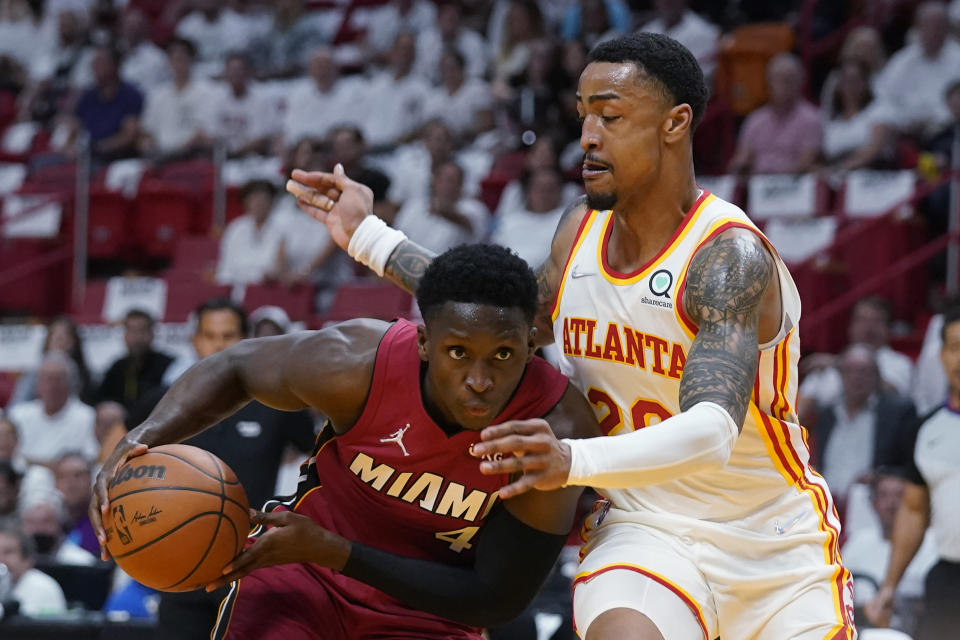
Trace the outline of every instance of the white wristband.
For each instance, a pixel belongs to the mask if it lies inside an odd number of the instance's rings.
[[[382,220],[376,216],[371,214],[364,219],[354,232],[348,245],[348,254],[357,261],[369,267],[380,276],[383,276],[387,261],[392,253],[400,243],[408,238],[402,231],[391,228]]]

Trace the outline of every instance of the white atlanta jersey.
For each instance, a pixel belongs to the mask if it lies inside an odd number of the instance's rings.
[[[567,261],[553,313],[555,335],[562,350],[560,368],[587,397],[595,409],[604,434],[613,436],[656,423],[679,412],[679,385],[685,362],[697,329],[684,312],[681,303],[688,264],[698,248],[724,230],[741,226],[764,236],[739,208],[704,191],[665,247],[647,264],[630,275],[617,272],[607,264],[606,249],[613,225],[613,212],[589,211],[584,218]],[[602,491],[615,507],[630,511],[662,512],[721,522],[742,518],[774,502],[786,492],[806,492],[836,543],[838,524],[824,480],[810,468],[804,429],[797,424],[794,406],[797,389],[799,294],[786,267],[777,256],[783,312],[779,334],[760,348],[759,368],[743,429],[726,467],[639,489]]]

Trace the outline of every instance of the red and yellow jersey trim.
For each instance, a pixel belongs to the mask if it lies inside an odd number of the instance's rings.
[[[613,228],[614,215],[612,211],[607,215],[598,246],[598,259],[601,273],[609,282],[619,285],[626,285],[636,283],[645,277],[668,255],[684,240],[693,227],[693,223],[699,215],[716,197],[704,190],[688,212],[669,240],[653,258],[634,272],[627,274],[617,271],[609,265],[607,253],[610,238]]]
[[[557,317],[561,300],[573,258],[583,243],[587,234],[587,230],[592,226],[593,220],[597,217],[598,213],[596,210],[590,209],[583,218],[578,229],[564,265],[559,287],[551,309],[551,318],[554,322]]]
[[[582,573],[576,576],[573,583],[574,590],[578,584],[588,581],[604,573],[614,570],[625,570],[637,572],[661,584],[680,598],[693,612],[702,631],[705,640],[711,640],[701,606],[688,592],[662,575],[640,566],[628,563],[620,563],[607,565],[595,571]],[[576,623],[574,619],[574,628],[576,632]]]

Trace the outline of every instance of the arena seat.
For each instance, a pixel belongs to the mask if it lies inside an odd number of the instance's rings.
[[[191,312],[198,306],[207,300],[213,298],[229,298],[231,291],[231,286],[213,284],[194,279],[186,280],[176,279],[164,277],[168,287],[165,320],[169,322],[186,322]]]
[[[0,371],[0,408],[6,407],[7,404],[14,391],[19,374],[16,372]]]
[[[145,178],[141,183],[135,203],[135,212],[132,226],[138,249],[149,257],[172,257],[178,238],[191,230],[191,224],[198,215],[198,203],[196,198],[189,190],[151,178]]]
[[[375,282],[354,282],[341,285],[336,291],[332,305],[324,320],[324,325],[360,317],[367,317],[388,320],[398,317],[407,317],[410,312],[412,296],[394,285]]]
[[[769,60],[778,54],[791,51],[794,43],[794,33],[789,25],[782,23],[755,23],[740,26],[721,39],[716,81],[716,95],[729,105],[735,115],[743,117],[767,101],[766,77],[766,67]]]
[[[122,194],[99,187],[92,187],[90,195],[88,234],[88,257],[93,258],[122,258],[129,244],[128,225],[132,224],[134,208],[133,203]]]
[[[300,285],[293,287],[287,287],[275,284],[264,284],[262,285],[248,285],[245,292],[244,307],[250,311],[266,305],[272,305],[280,307],[286,311],[292,322],[307,321],[313,313],[315,294],[315,288],[311,285]]]
[[[178,237],[174,250],[172,264],[173,268],[184,271],[191,270],[201,273],[209,272],[215,269],[218,258],[219,246],[219,240],[209,235],[199,234],[191,234]]]
[[[106,291],[106,280],[88,280],[85,287],[83,299],[79,306],[72,309],[71,315],[78,324],[99,324],[103,322],[103,309]]]

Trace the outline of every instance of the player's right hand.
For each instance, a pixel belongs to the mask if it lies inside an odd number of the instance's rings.
[[[286,182],[286,190],[296,197],[301,209],[319,221],[325,224],[332,238],[341,249],[346,250],[353,233],[367,215],[371,215],[373,206],[373,193],[371,189],[348,178],[341,165],[337,164],[333,173],[303,171],[298,169],[293,171],[291,179]]]
[[[886,627],[889,625],[893,610],[894,604],[894,589],[884,585],[872,600],[865,605],[864,612],[867,618],[872,625],[878,627]]]
[[[95,479],[91,501],[88,511],[88,516],[101,547],[101,559],[105,561],[109,559],[109,554],[106,547],[106,536],[103,525],[103,518],[109,511],[108,485],[118,469],[124,465],[129,459],[146,453],[148,449],[147,445],[130,440],[126,435],[118,444],[102,466]]]

